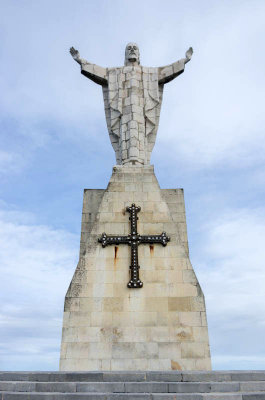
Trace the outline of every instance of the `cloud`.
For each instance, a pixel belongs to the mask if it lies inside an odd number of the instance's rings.
[[[200,31],[197,37],[192,37],[194,49],[194,55],[192,61],[186,65],[185,73],[166,86],[160,129],[160,143],[165,149],[162,154],[164,158],[169,139],[176,150],[168,155],[183,160],[194,168],[207,168],[225,163],[229,166],[240,168],[256,163],[263,159],[265,143],[263,139],[265,121],[262,94],[265,89],[265,83],[262,72],[265,66],[265,56],[257,57],[262,46],[263,17],[265,10],[264,4],[254,7],[248,3],[243,3],[236,13],[219,3],[219,7],[202,16]]]
[[[22,169],[24,165],[24,161],[21,156],[20,154],[12,152],[0,150],[0,175],[4,175],[10,173],[14,173],[21,170]]]
[[[0,259],[2,283],[0,320],[2,328],[0,347],[1,361],[5,369],[33,369],[37,365],[41,365],[41,369],[57,369],[58,365],[63,305],[64,296],[76,264],[78,243],[78,237],[62,230],[57,230],[48,226],[37,226],[34,215],[5,208],[3,203],[0,215]],[[264,209],[242,209],[240,210],[228,210],[218,217],[203,225],[192,254],[195,270],[206,296],[206,300],[213,365],[214,369],[228,369],[263,368],[265,357],[263,344],[265,320],[264,314],[265,302],[264,294],[265,278],[263,255],[263,240],[265,232]]]
[[[57,126],[55,130],[48,129],[46,134],[51,140],[55,137],[60,141],[71,140],[81,149],[84,139],[93,146],[98,131],[106,131],[101,88],[80,75],[79,66],[69,57],[68,48],[72,44],[79,48],[82,56],[90,61],[105,66],[111,66],[123,63],[124,47],[127,41],[133,39],[139,41],[143,65],[163,65],[183,57],[188,45],[194,45],[194,56],[183,75],[165,87],[158,141],[154,151],[154,159],[164,160],[166,154],[172,161],[176,157],[194,167],[203,169],[223,163],[239,167],[253,164],[263,157],[264,150],[263,131],[264,121],[263,102],[264,82],[263,75],[265,59],[260,50],[264,33],[263,15],[265,6],[262,1],[246,2],[221,2],[214,6],[192,2],[182,7],[168,0],[169,7],[162,10],[160,2],[145,3],[137,2],[132,4],[117,1],[110,5],[107,1],[97,6],[80,2],[77,8],[65,3],[63,17],[60,2],[54,8],[51,16],[49,3],[40,3],[30,9],[6,3],[6,17],[3,27],[3,36],[9,39],[3,41],[4,62],[1,67],[1,83],[6,95],[2,97],[2,108],[5,115],[18,121],[18,130],[28,137],[33,131],[38,139],[43,137],[41,126]],[[168,154],[168,141],[170,141],[172,151]],[[10,21],[19,31],[10,28]],[[100,13],[101,21],[95,18]]]
[[[263,367],[264,307],[264,285],[262,240],[264,222],[262,199],[264,180],[264,115],[263,104],[265,59],[263,51],[265,3],[261,0],[211,2],[190,0],[183,2],[150,0],[129,2],[119,0],[95,2],[79,1],[77,6],[74,2],[48,0],[44,2],[31,2],[30,6],[17,2],[3,1],[5,17],[1,26],[0,81],[3,94],[0,99],[1,131],[0,172],[3,183],[2,195],[5,202],[0,202],[0,264],[3,289],[1,293],[1,318],[4,328],[1,338],[1,367],[11,369],[57,369],[58,365],[63,299],[76,264],[80,236],[70,233],[77,230],[76,215],[80,212],[78,195],[83,187],[105,187],[114,161],[114,153],[109,142],[105,121],[101,88],[80,74],[79,66],[71,59],[67,49],[72,45],[79,49],[82,57],[103,66],[123,65],[125,43],[132,40],[140,45],[142,65],[151,66],[164,65],[183,57],[190,44],[194,47],[194,55],[184,74],[165,86],[158,137],[152,158],[162,187],[179,184],[184,186],[193,220],[202,230],[191,233],[192,259],[206,296],[213,360],[216,368]]]
[[[264,368],[265,353],[263,344],[264,338],[265,316],[264,317],[265,301],[264,291],[265,283],[264,255],[265,219],[265,208],[257,209],[242,209],[228,210],[223,214],[202,226],[201,238],[199,239],[194,252],[197,265],[195,268],[206,297],[206,301],[214,367],[217,369],[220,365],[224,368],[246,368],[248,361],[254,365],[256,360],[256,368],[263,362]]]
[[[0,319],[1,323],[1,340],[0,344],[1,364],[5,369],[33,369],[36,364],[40,363],[43,369],[57,369],[58,365],[64,297],[77,261],[78,241],[77,236],[62,230],[57,230],[51,227],[34,223],[34,216],[30,214],[11,209],[7,210],[2,208],[0,215],[0,245],[1,303]]]

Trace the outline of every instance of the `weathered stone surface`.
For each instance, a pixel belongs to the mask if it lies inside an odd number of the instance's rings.
[[[33,391],[40,392],[58,392],[67,393],[76,392],[76,384],[72,382],[37,382],[35,385],[35,390]]]
[[[134,393],[141,393],[139,392],[146,393],[159,393],[168,392],[168,385],[167,383],[155,382],[136,382],[132,383],[125,383],[125,392]]]
[[[60,366],[60,370],[99,370],[103,371],[140,370],[160,371],[173,370],[203,370],[211,368],[208,335],[204,297],[189,259],[186,232],[185,212],[183,190],[179,189],[161,190],[154,174],[152,166],[136,167],[115,166],[107,190],[85,190],[83,208],[80,259],[66,296]],[[171,239],[167,246],[143,244],[139,246],[140,279],[145,283],[142,289],[127,289],[130,276],[131,249],[126,245],[102,247],[98,240],[103,231],[110,235],[127,235],[130,230],[130,222],[125,211],[133,202],[142,209],[138,216],[138,231],[141,235],[160,234],[165,230]],[[172,215],[179,215],[174,219]]]
[[[264,381],[265,379],[265,371],[254,371],[248,370],[250,371],[236,371],[232,373],[231,374],[231,379],[234,381]]]
[[[107,392],[111,393],[116,392],[124,392],[125,390],[125,384],[120,382],[99,382],[97,383],[77,383],[76,388],[76,392],[98,392],[102,393]]]
[[[211,394],[204,394],[203,396],[203,400],[242,400],[242,394],[228,393],[223,394],[225,393],[214,394],[210,393]]]
[[[240,391],[240,383],[238,382],[211,382],[211,391],[214,392],[236,392]]]
[[[222,381],[220,382],[226,381],[230,382],[229,381],[233,380],[232,378],[236,372],[232,374],[231,372],[227,371],[208,371],[196,372],[184,371],[182,374],[182,378],[183,382],[199,382],[206,381],[217,382]],[[233,379],[236,380],[238,379]]]
[[[106,372],[102,373],[60,372],[0,372],[0,400],[78,400],[82,399],[87,400],[139,400],[143,399],[154,400],[251,400],[264,400],[265,395],[264,386],[264,371],[202,371],[198,372],[158,371],[128,372]],[[235,377],[240,373],[244,378],[236,382]],[[246,375],[250,377],[251,381],[243,380]],[[190,378],[197,381],[184,382]],[[97,378],[98,382],[90,381]]]
[[[169,383],[169,387],[168,391],[172,393],[203,393],[210,392],[211,390],[211,384],[207,382],[208,383],[201,383],[193,382],[189,383],[185,382],[181,382],[179,383]]]
[[[152,400],[203,400],[203,396],[200,394],[178,394],[173,393],[175,394],[170,393],[172,394],[153,394],[152,396]]]
[[[182,380],[182,376],[181,372],[176,371],[168,372],[157,372],[151,371],[153,372],[147,372],[146,376],[146,380],[149,381],[153,381],[172,382],[179,382]]]
[[[142,372],[104,372],[103,375],[103,380],[107,382],[132,382],[138,382],[145,381],[146,379],[146,373]]]
[[[120,394],[116,393],[118,394],[111,394],[108,396],[108,400],[152,400],[152,394],[146,394],[132,393],[134,394],[128,393]]]
[[[265,391],[265,381],[257,382],[253,382],[253,381],[251,382],[241,382],[240,385],[240,389],[241,391],[250,392],[257,391],[255,390],[261,391]]]

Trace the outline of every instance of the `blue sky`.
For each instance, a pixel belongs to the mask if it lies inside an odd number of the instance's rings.
[[[82,198],[84,188],[106,188],[115,160],[106,130],[101,88],[81,75],[79,68],[68,53],[73,44],[88,61],[104,66],[123,65],[125,44],[130,41],[136,41],[140,48],[142,65],[161,66],[182,58],[190,45],[194,47],[194,56],[183,74],[165,87],[158,136],[151,160],[162,188],[184,187],[191,260],[206,297],[213,369],[265,369],[265,297],[264,238],[265,234],[264,191],[265,114],[264,109],[264,70],[265,4],[263,0],[185,1],[170,0],[100,1],[1,0],[0,89],[0,119],[0,271],[1,275],[0,308],[1,333],[0,340],[0,370],[57,370],[58,366],[64,296],[78,260]]]

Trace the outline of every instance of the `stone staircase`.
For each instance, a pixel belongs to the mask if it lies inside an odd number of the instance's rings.
[[[0,372],[0,400],[109,400],[210,400],[265,400],[265,371],[206,371],[202,372],[190,371],[185,372],[173,371],[171,372]]]

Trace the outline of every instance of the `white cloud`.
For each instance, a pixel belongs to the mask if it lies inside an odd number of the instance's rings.
[[[41,365],[41,369],[57,369],[58,363],[61,332],[61,323],[64,296],[76,264],[78,241],[77,236],[61,230],[56,230],[47,226],[38,226],[34,221],[34,216],[30,213],[20,213],[17,209],[0,212],[0,258],[2,286],[0,319],[2,328],[0,347],[1,361],[5,369],[32,369],[37,365]],[[265,285],[265,275],[263,259],[263,240],[265,232],[264,209],[228,210],[218,218],[203,226],[196,247],[199,254],[193,251],[194,266],[206,297],[213,363],[214,368],[241,368],[262,367],[265,357],[263,346],[265,319],[264,313],[265,303],[264,289]]]
[[[260,364],[261,360],[265,360],[264,344],[265,308],[265,298],[264,294],[265,280],[264,257],[265,215],[265,209],[244,209],[240,210],[231,210],[216,218],[202,227],[202,234],[195,248],[201,253],[196,255],[197,263],[196,271],[205,294],[213,355],[213,362],[216,369],[221,365],[228,368],[246,368],[248,360],[252,363],[257,358],[256,366]],[[222,365],[225,354],[226,360]]]
[[[76,264],[78,248],[78,237],[64,230],[57,230],[51,227],[34,224],[34,218],[31,214],[12,210],[2,210],[0,214],[0,258],[1,290],[1,309],[0,313],[1,331],[1,340],[0,344],[1,362],[5,369],[18,369],[19,364],[24,369],[33,369],[36,364],[40,363],[43,369],[58,369],[58,362],[64,297]]]
[[[244,313],[251,312],[252,314],[254,308],[258,312],[265,308],[264,283],[265,285],[265,271],[263,262],[264,250],[263,246],[265,234],[265,209],[251,210],[246,209],[244,210],[235,210],[226,213],[206,226],[207,231],[207,235],[203,253],[208,260],[212,260],[211,268],[205,266],[204,279],[209,291],[209,295],[211,300],[225,291],[226,295],[222,302],[214,304],[215,313],[217,310],[229,312],[231,310]]]
[[[0,150],[0,175],[17,172],[21,170],[24,166],[24,161],[20,154],[19,153],[15,153],[13,152]]]
[[[229,353],[225,354],[224,354],[212,357],[212,361],[214,365],[216,370],[231,370],[231,368],[235,368],[232,366],[237,366],[237,369],[246,370],[251,370],[264,369],[265,361],[265,356],[258,356],[260,355],[252,356],[233,356]]]
[[[265,5],[262,0],[245,1],[199,2],[191,0],[181,4],[172,0],[160,1],[152,0],[128,2],[121,0],[71,3],[60,0],[55,3],[49,0],[43,2],[31,2],[30,6],[16,2],[4,1],[5,17],[1,26],[0,83],[3,93],[0,102],[3,123],[0,158],[0,171],[7,179],[14,173],[21,172],[21,183],[25,177],[26,190],[36,193],[31,202],[34,208],[41,181],[42,200],[49,202],[50,187],[46,190],[52,169],[45,166],[53,159],[59,160],[55,167],[62,170],[72,156],[81,168],[66,170],[68,183],[66,189],[70,196],[72,181],[100,184],[100,179],[106,160],[98,156],[92,169],[82,167],[93,160],[90,153],[112,152],[107,136],[101,88],[82,76],[67,50],[72,45],[79,48],[82,56],[92,62],[105,66],[122,65],[125,42],[132,40],[140,44],[142,65],[163,65],[181,58],[191,44],[194,48],[194,56],[183,75],[165,87],[160,126],[153,159],[163,166],[156,171],[166,178],[160,183],[164,188],[171,175],[171,182],[182,180],[189,167],[196,171],[187,184],[196,192],[201,178],[205,197],[209,195],[208,183],[227,186],[227,174],[224,178],[215,167],[226,168],[236,182],[235,169],[248,166],[246,180],[253,193],[264,181],[264,133],[264,55],[262,51],[264,32],[263,18]],[[38,368],[56,369],[59,353],[63,299],[76,264],[79,237],[46,225],[40,226],[35,215],[18,207],[10,208],[0,202],[0,263],[2,284],[1,319],[6,332],[0,336],[3,368],[27,369]],[[229,210],[219,218],[211,215],[212,222],[194,238],[198,245],[194,264],[207,297],[207,301],[213,358],[216,366],[261,365],[264,334],[264,283],[262,241],[264,221],[263,210]],[[194,193],[195,214],[201,214],[202,202],[214,212],[213,202],[196,201]],[[15,190],[13,196],[8,186],[8,201],[22,201]],[[237,199],[236,188],[232,188],[230,181],[229,195]],[[224,194],[219,192],[216,202],[225,203]],[[203,180],[197,172],[201,169],[208,169]],[[26,174],[25,166],[38,173]],[[242,193],[242,204],[249,198]],[[43,157],[42,148],[50,157]],[[162,168],[168,161],[170,169]]]
[[[56,135],[60,140],[68,138],[82,145],[84,139],[93,141],[100,130],[107,132],[105,124],[101,88],[82,76],[79,71],[79,67],[68,54],[68,47],[73,44],[80,49],[82,56],[90,61],[106,66],[122,64],[125,43],[132,38],[139,41],[143,64],[150,65],[166,64],[184,56],[187,46],[194,45],[194,59],[187,65],[185,73],[174,82],[166,85],[158,142],[159,151],[154,151],[155,157],[168,154],[168,142],[171,141],[171,153],[166,157],[179,158],[195,168],[206,168],[222,163],[244,166],[262,158],[264,152],[263,127],[265,122],[263,108],[264,76],[264,55],[260,51],[264,34],[263,16],[265,7],[263,1],[243,2],[236,1],[232,4],[228,1],[218,3],[214,6],[190,1],[188,5],[181,7],[176,3],[168,1],[162,11],[160,2],[142,2],[127,3],[117,2],[91,7],[81,1],[78,8],[69,4],[64,6],[64,19],[61,21],[61,7],[57,4],[50,16],[49,2],[39,4],[30,9],[6,4],[6,19],[3,29],[9,36],[9,41],[3,41],[6,64],[2,64],[1,83],[6,95],[2,97],[2,107],[6,116],[17,119],[20,131],[27,136],[33,131],[38,141],[43,137],[39,122],[57,125]],[[12,27],[18,26],[20,34],[8,26],[12,20]],[[55,132],[48,129],[46,134],[52,137]],[[94,17],[100,13],[101,21]]]
[[[264,27],[263,18],[265,10],[264,4],[256,3],[256,8],[249,3],[242,3],[236,14],[219,3],[219,7],[202,16],[202,25],[197,37],[193,37],[194,53],[193,59],[186,67],[185,73],[174,82],[167,85],[164,101],[160,128],[161,144],[166,150],[169,139],[177,151],[171,153],[171,157],[177,157],[189,163],[191,167],[202,168],[223,164],[244,167],[264,159],[263,155],[265,150],[264,131],[265,119],[263,109],[263,95],[265,88],[265,81],[263,75],[265,64],[265,59],[263,55],[259,56],[263,38]],[[215,15],[219,11],[219,16]]]

